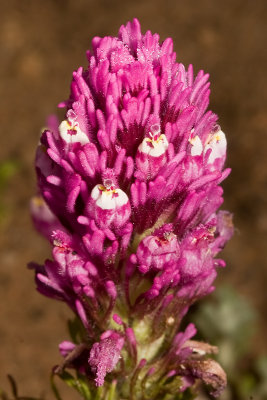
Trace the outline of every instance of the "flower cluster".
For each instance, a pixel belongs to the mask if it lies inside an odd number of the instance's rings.
[[[50,241],[53,247],[53,260],[47,260],[43,266],[32,264],[36,271],[37,288],[44,295],[64,301],[76,314],[83,324],[82,351],[79,343],[63,342],[60,346],[60,351],[67,361],[65,366],[76,368],[99,386],[108,385],[115,379],[118,387],[126,398],[161,398],[163,393],[178,393],[193,385],[198,378],[214,387],[214,394],[219,393],[226,380],[224,373],[214,361],[206,358],[206,354],[214,352],[213,346],[189,340],[196,333],[193,325],[178,333],[182,319],[193,302],[212,291],[217,268],[225,265],[223,260],[215,258],[234,232],[229,212],[218,210],[223,201],[220,183],[231,171],[223,168],[226,156],[226,139],[215,114],[207,110],[209,102],[209,76],[201,70],[195,78],[191,64],[187,71],[182,63],[177,63],[171,38],[160,44],[158,35],[149,31],[142,36],[139,21],[135,19],[119,29],[118,37],[95,37],[92,42],[92,51],[87,52],[88,68],[74,71],[69,99],[58,105],[66,110],[62,123],[51,117],[47,128],[42,134],[36,157],[36,167],[40,196],[32,201],[32,212],[36,226]]]

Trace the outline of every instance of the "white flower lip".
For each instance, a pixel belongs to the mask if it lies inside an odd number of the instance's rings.
[[[142,153],[146,154],[153,157],[159,157],[164,154],[167,150],[169,144],[167,138],[164,134],[160,134],[158,138],[155,140],[153,136],[151,134],[151,139],[148,137],[144,138],[142,142],[139,146],[138,150]]]
[[[225,135],[223,131],[219,129],[219,131],[209,136],[204,149],[204,155],[211,148],[211,152],[209,156],[208,163],[212,163],[218,158],[222,158],[224,157],[226,153],[227,143]]]
[[[89,139],[87,135],[80,129],[78,122],[74,122],[69,120],[63,120],[59,126],[59,132],[61,137],[65,142],[70,143],[80,143],[83,145],[87,143],[89,143]]]
[[[91,193],[91,198],[96,201],[96,206],[100,207],[101,209],[108,210],[116,209],[121,207],[128,203],[129,201],[128,197],[125,192],[120,189],[108,190],[103,186],[99,184],[93,188],[93,189]]]
[[[197,156],[201,155],[203,151],[203,147],[202,142],[199,136],[197,134],[196,136],[189,139],[189,143],[192,145],[191,150],[191,155],[193,156]]]

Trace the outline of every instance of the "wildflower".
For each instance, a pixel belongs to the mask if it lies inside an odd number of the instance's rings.
[[[46,261],[44,266],[32,264],[36,271],[37,288],[42,294],[66,302],[83,324],[82,341],[85,345],[81,353],[75,353],[76,344],[65,342],[60,351],[67,360],[73,350],[78,358],[67,365],[94,376],[96,385],[110,385],[110,376],[115,376],[118,387],[127,396],[134,391],[136,398],[141,398],[141,392],[152,392],[155,399],[171,390],[166,382],[173,381],[178,392],[182,392],[199,378],[220,391],[226,382],[225,375],[214,362],[206,360],[207,350],[199,351],[197,359],[193,357],[194,349],[185,343],[197,332],[191,324],[183,334],[179,329],[181,320],[193,302],[212,291],[218,267],[224,266],[224,261],[214,258],[233,234],[231,216],[227,211],[217,211],[223,201],[220,184],[231,171],[223,167],[226,156],[226,138],[217,122],[217,115],[207,110],[209,102],[209,76],[201,71],[194,77],[193,66],[186,70],[182,63],[177,63],[171,38],[159,43],[159,36],[148,31],[142,36],[139,21],[135,20],[120,28],[118,37],[95,37],[92,42],[92,51],[87,51],[88,69],[80,68],[73,73],[69,98],[58,106],[66,109],[65,118],[62,122],[53,120],[42,134],[36,157],[36,168],[39,191],[49,211],[49,217],[39,216],[47,225],[35,224],[40,231],[48,236],[53,244],[53,261]],[[128,387],[124,380],[125,376],[130,377]]]

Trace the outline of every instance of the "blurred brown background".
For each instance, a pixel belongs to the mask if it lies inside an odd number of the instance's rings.
[[[143,32],[149,29],[160,34],[162,39],[173,37],[178,60],[186,65],[193,63],[196,71],[202,69],[210,73],[212,85],[211,107],[220,117],[220,123],[228,138],[229,155],[227,163],[234,170],[225,184],[225,207],[235,214],[236,235],[223,253],[228,265],[226,270],[221,270],[217,284],[229,282],[250,299],[260,314],[259,332],[255,339],[255,349],[259,352],[267,348],[265,340],[267,310],[266,303],[267,263],[267,131],[267,94],[266,81],[267,59],[267,0],[134,0],[13,0],[1,1],[0,19],[1,95],[0,99],[1,127],[0,161],[4,177],[1,182],[0,218],[1,252],[0,281],[1,298],[0,310],[0,387],[7,387],[6,373],[11,373],[19,383],[20,393],[24,395],[45,395],[50,398],[48,379],[50,368],[60,360],[56,345],[61,341],[68,338],[65,321],[69,314],[64,305],[48,300],[35,292],[32,272],[26,269],[26,263],[31,260],[42,262],[49,254],[48,245],[33,230],[28,212],[29,199],[35,192],[35,179],[33,165],[34,154],[40,131],[48,114],[55,112],[57,103],[67,98],[72,71],[81,65],[86,65],[85,52],[94,36],[116,35],[120,25],[135,17],[140,19]]]

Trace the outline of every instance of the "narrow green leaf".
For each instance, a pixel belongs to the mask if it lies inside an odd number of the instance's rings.
[[[64,381],[69,387],[73,388],[79,392],[84,400],[92,400],[92,396],[86,380],[83,377],[79,376],[77,378],[72,375],[68,372],[64,370],[61,374],[58,374],[58,377]],[[57,399],[60,400],[62,399]]]
[[[88,382],[86,378],[86,377],[83,376],[79,374],[77,374],[77,381],[80,386],[81,393],[83,396],[85,400],[93,400],[91,392],[88,386]]]
[[[56,385],[54,381],[56,375],[52,372],[50,379],[50,382],[52,390],[57,400],[62,400],[61,396],[60,395]]]

